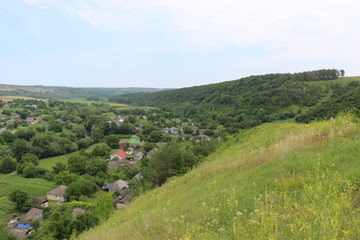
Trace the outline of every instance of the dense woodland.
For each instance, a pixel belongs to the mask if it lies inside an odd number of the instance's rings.
[[[282,120],[295,117],[301,108],[314,106],[328,93],[328,89],[315,84],[308,84],[308,82],[324,80],[333,80],[344,74],[343,70],[339,71],[334,69],[305,72],[294,74],[270,74],[258,76],[252,76],[238,80],[202,86],[179,89],[154,93],[130,94],[126,94],[109,98],[113,101],[121,103],[135,104],[143,106],[155,106],[165,110],[173,112],[179,116],[191,117],[211,129],[215,129],[219,125],[223,125],[229,133],[235,133],[240,129],[252,127],[262,123],[277,120]]]

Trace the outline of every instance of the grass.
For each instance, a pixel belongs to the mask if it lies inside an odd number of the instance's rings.
[[[20,189],[26,192],[31,196],[36,197],[45,197],[46,192],[50,190],[55,187],[54,183],[41,179],[24,178],[13,174],[0,174],[0,224],[7,223],[11,216],[14,211],[14,206],[12,202],[8,198],[9,194],[16,189]]]
[[[360,239],[359,195],[357,182],[360,175],[360,163],[358,159],[360,146],[359,129],[359,120],[346,115],[327,122],[318,122],[307,125],[288,122],[269,123],[240,133],[225,143],[200,166],[182,177],[175,177],[164,185],[139,197],[124,209],[114,215],[104,224],[81,235],[79,240],[106,239]]]

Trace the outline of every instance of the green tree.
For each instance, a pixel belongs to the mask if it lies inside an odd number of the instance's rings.
[[[18,189],[17,189],[12,192],[11,192],[9,196],[9,200],[15,203],[15,208],[18,210],[22,211],[26,211],[30,209],[31,205],[31,201],[29,198],[29,197],[28,193]]]
[[[162,137],[163,137],[162,133],[158,130],[154,130],[156,131],[152,131],[148,137],[148,141],[151,142],[157,142],[161,141]]]
[[[108,145],[104,144],[98,144],[100,145],[96,145],[93,150],[91,154],[92,156],[99,157],[106,157],[110,154],[111,150],[111,149]]]
[[[114,135],[109,135],[104,137],[104,141],[110,148],[114,149],[118,148],[119,144],[120,137],[118,136],[120,135],[118,135],[112,134]]]
[[[5,174],[13,172],[16,168],[16,161],[13,157],[6,155],[8,156],[3,157],[0,160],[0,173],[4,173]]]

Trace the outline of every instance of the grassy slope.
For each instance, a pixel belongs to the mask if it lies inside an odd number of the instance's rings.
[[[293,123],[275,123],[267,124],[242,132],[209,157],[209,161],[182,177],[175,178],[164,185],[138,198],[127,207],[114,215],[104,224],[81,235],[80,240],[105,239],[331,239],[335,238],[360,239],[360,222],[359,209],[358,190],[355,192],[353,182],[360,177],[360,164],[358,160],[360,145],[358,120],[340,116],[336,121],[321,122],[304,125]]]
[[[31,196],[41,197],[45,197],[46,192],[50,190],[55,187],[54,183],[41,179],[33,179],[25,178],[12,174],[0,174],[0,214],[1,218],[0,219],[0,224],[7,222],[11,218],[10,214],[14,212],[14,206],[12,202],[8,200],[8,196],[12,191],[16,189],[20,189],[27,192]]]

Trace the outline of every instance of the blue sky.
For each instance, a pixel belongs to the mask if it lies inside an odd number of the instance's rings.
[[[10,84],[85,87],[144,87],[177,88],[225,81],[258,74],[285,72],[297,72],[323,68],[340,68],[345,70],[348,76],[360,75],[358,64],[360,35],[359,1],[353,0],[291,0],[256,0],[252,1],[234,0],[0,0],[0,83]]]

